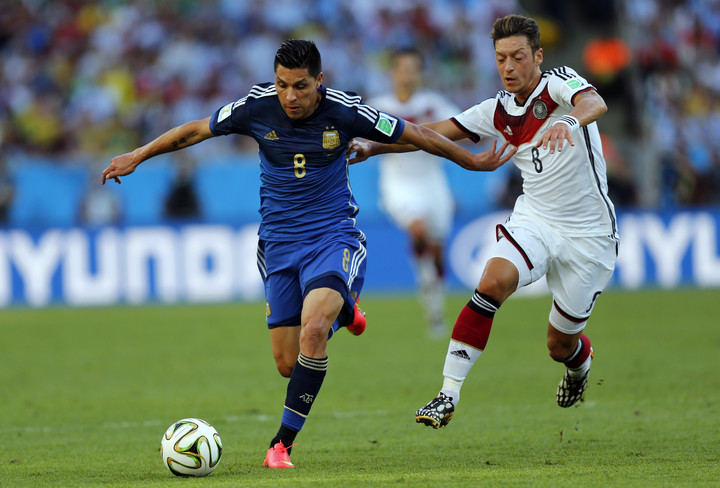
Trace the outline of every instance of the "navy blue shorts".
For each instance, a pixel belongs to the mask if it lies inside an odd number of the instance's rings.
[[[266,312],[268,328],[287,326],[299,326],[304,297],[313,289],[323,287],[333,288],[343,296],[346,302],[341,313],[342,317],[351,312],[363,286],[366,267],[366,256],[365,235],[335,234],[320,237],[311,241],[293,242],[271,242],[260,240],[257,249],[258,266],[264,283],[266,299]]]

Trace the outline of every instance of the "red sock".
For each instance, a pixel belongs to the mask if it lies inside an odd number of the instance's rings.
[[[563,362],[567,368],[572,369],[576,369],[583,365],[591,353],[591,344],[589,338],[585,334],[581,334],[579,341],[578,347],[575,353]]]
[[[492,298],[484,294],[475,291],[473,297],[463,309],[459,315],[453,330],[451,338],[456,341],[461,342],[479,350],[484,350],[488,341],[495,312],[496,312],[500,305]]]

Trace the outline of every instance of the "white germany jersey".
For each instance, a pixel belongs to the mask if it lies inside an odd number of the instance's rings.
[[[450,119],[475,142],[484,137],[504,139],[519,148],[512,161],[520,169],[523,179],[523,193],[515,204],[515,211],[533,214],[543,219],[567,236],[596,236],[617,234],[614,207],[607,194],[606,164],[602,152],[600,135],[596,123],[589,124],[572,133],[575,146],[570,146],[566,140],[561,152],[550,153],[549,149],[535,148],[542,135],[560,116],[568,114],[573,106],[572,102],[575,94],[595,88],[570,68],[560,67],[543,72],[539,83],[524,105],[518,105],[513,94],[502,89],[494,99],[488,99]]]
[[[422,90],[416,92],[405,102],[401,102],[393,93],[368,100],[368,104],[381,110],[399,117],[416,124],[420,124],[447,119],[461,111],[446,98],[437,93]],[[390,181],[440,178],[445,179],[442,159],[423,151],[417,151],[412,153],[386,154],[382,155],[380,162],[380,177]]]

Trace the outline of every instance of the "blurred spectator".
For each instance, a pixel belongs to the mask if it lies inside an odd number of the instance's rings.
[[[625,85],[625,74],[631,58],[630,49],[624,41],[616,36],[592,39],[585,47],[583,53],[583,61],[588,73],[589,78],[605,97],[618,97],[627,91]]]
[[[6,157],[5,156],[1,149],[0,150],[0,225],[4,225],[8,222],[9,212],[13,202],[14,194],[14,187],[13,180],[8,170]],[[2,144],[2,138],[0,133],[0,147]]]
[[[608,194],[612,202],[619,207],[634,206],[638,205],[637,192],[634,175],[625,158],[612,137],[605,133],[600,133],[601,137],[603,152],[607,167]]]
[[[177,171],[176,177],[171,187],[165,200],[165,216],[172,219],[189,219],[201,217],[201,209],[198,197],[195,188],[194,170],[195,166],[194,161],[188,157],[186,153],[178,153],[175,155],[178,162],[176,165]]]
[[[121,221],[121,212],[120,203],[117,194],[112,191],[110,187],[106,186],[100,184],[100,179],[95,177],[95,175],[91,175],[89,179],[89,189],[82,203],[81,214],[81,220],[83,224],[91,226],[98,226],[116,224]]]

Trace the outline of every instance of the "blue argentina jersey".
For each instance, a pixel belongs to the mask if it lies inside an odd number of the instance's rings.
[[[404,120],[381,112],[363,103],[357,94],[320,87],[321,101],[316,111],[310,117],[300,120],[293,120],[286,115],[281,106],[273,82],[255,85],[246,97],[218,109],[211,118],[210,129],[214,135],[243,134],[253,137],[258,142],[261,169],[260,206],[261,222],[259,233],[260,238],[269,241],[293,241],[343,229],[358,233],[355,223],[358,207],[351,191],[345,154],[347,144],[354,136],[384,143],[394,143],[404,131]]]

